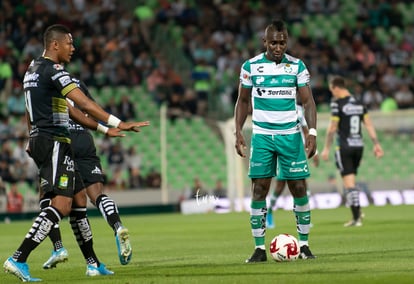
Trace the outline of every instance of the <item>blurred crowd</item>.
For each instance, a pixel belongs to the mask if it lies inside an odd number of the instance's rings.
[[[261,39],[265,26],[274,18],[282,18],[292,27],[298,23],[303,23],[305,16],[324,15],[335,15],[347,1],[333,0],[264,0],[260,1],[248,0],[151,0],[145,1],[87,0],[74,0],[70,1],[50,0],[28,1],[2,0],[0,18],[0,108],[1,112],[0,135],[2,141],[13,138],[16,145],[26,134],[25,128],[7,133],[7,124],[20,124],[24,111],[24,97],[22,93],[22,81],[27,65],[43,52],[42,35],[45,27],[51,24],[60,23],[69,26],[74,37],[75,53],[71,64],[66,67],[87,84],[99,91],[106,86],[142,86],[158,104],[167,102],[170,120],[196,115],[208,116],[209,112],[220,111],[222,116],[231,116],[237,93],[239,71],[243,61],[263,50]],[[346,21],[335,31],[338,40],[334,44],[322,36],[316,36],[304,25],[296,37],[291,31],[288,52],[304,60],[312,75],[312,87],[316,103],[321,109],[329,103],[331,97],[327,85],[328,77],[332,74],[340,74],[350,79],[352,92],[371,110],[405,109],[414,107],[414,51],[414,21],[404,22],[400,4],[410,5],[411,1],[355,0],[356,12],[352,21]],[[107,110],[119,114],[128,113],[129,117],[138,117],[128,101],[121,106],[114,106],[114,102],[107,102]],[[402,36],[398,38],[392,34],[386,42],[381,42],[375,30],[379,27],[383,28],[384,33],[397,28]],[[7,144],[1,143],[1,164],[6,161]]]

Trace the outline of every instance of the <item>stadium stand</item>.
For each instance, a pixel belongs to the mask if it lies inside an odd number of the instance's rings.
[[[385,0],[380,7],[385,15],[390,12],[399,12],[402,24],[389,22],[380,23],[370,16],[376,12],[375,1],[340,0],[328,2],[338,3],[331,11],[308,11],[303,1],[283,1],[276,7],[268,1],[188,1],[180,7],[175,1],[122,1],[122,5],[114,6],[111,0],[106,2],[93,17],[85,18],[92,11],[90,7],[72,7],[63,0],[61,10],[77,17],[63,19],[73,27],[79,57],[74,63],[97,101],[104,106],[112,97],[118,101],[122,94],[128,93],[135,104],[138,120],[151,120],[151,127],[145,128],[142,133],[122,140],[125,148],[135,145],[142,156],[142,174],[146,175],[152,168],[161,171],[160,152],[160,103],[149,89],[147,79],[150,72],[158,66],[161,59],[165,59],[182,78],[184,88],[193,88],[191,75],[196,62],[194,51],[202,51],[201,42],[212,41],[215,54],[214,63],[215,75],[211,78],[213,88],[208,97],[208,111],[204,116],[196,115],[190,119],[180,118],[174,123],[168,122],[167,132],[168,142],[168,179],[170,188],[180,190],[190,185],[197,175],[207,187],[212,188],[217,178],[226,181],[226,162],[223,143],[213,121],[228,119],[232,114],[238,73],[241,60],[257,52],[261,47],[260,38],[261,22],[268,22],[275,14],[286,15],[292,38],[291,51],[305,54],[305,61],[311,69],[314,80],[324,82],[314,93],[320,113],[329,111],[329,96],[318,99],[326,85],[326,75],[320,72],[321,67],[326,67],[332,73],[341,72],[366,89],[366,78],[375,77],[371,83],[381,89],[382,70],[370,70],[371,74],[362,74],[360,65],[352,65],[354,58],[347,56],[345,70],[339,63],[340,53],[349,48],[354,52],[356,35],[363,37],[376,53],[378,66],[389,64],[388,51],[384,51],[384,47],[407,51],[409,57],[404,66],[393,66],[401,77],[405,68],[409,72],[408,84],[413,92],[414,60],[413,51],[414,3],[410,1],[393,1],[393,6]],[[30,49],[36,47],[28,44],[29,34],[39,38],[46,23],[56,21],[58,13],[56,7],[40,3],[22,2],[16,7],[12,5],[15,1],[0,1],[3,15],[0,19],[0,27],[0,58],[11,65],[13,72],[12,78],[0,77],[1,104],[4,114],[7,99],[14,89],[21,92],[21,71],[30,61]],[[411,134],[380,132],[387,155],[380,164],[372,158],[367,147],[360,175],[365,180],[412,180],[413,176],[410,170],[414,162],[407,153],[414,153]],[[322,183],[326,180],[327,174],[334,171],[333,164],[322,164],[321,168],[313,170],[312,179]],[[310,47],[299,46],[296,40],[304,27],[312,39]],[[341,32],[348,25],[352,33],[347,46],[340,46]],[[93,75],[99,62],[104,62],[103,85]],[[287,12],[292,6],[300,11],[300,17],[290,20]],[[321,54],[329,54],[328,66],[322,66]],[[87,64],[90,70],[84,70],[84,64],[92,54],[95,60]],[[150,54],[149,65],[145,65],[145,59],[140,56],[146,52]],[[110,178],[109,166],[103,155],[102,162]],[[11,118],[11,126],[16,127],[20,120]],[[128,55],[135,60],[133,64],[128,63]],[[362,19],[363,30],[356,30]],[[223,70],[217,62],[225,62]],[[372,28],[372,35],[364,34]],[[127,78],[121,78],[127,69]],[[103,138],[97,134],[98,141]],[[381,46],[375,46],[377,40]]]

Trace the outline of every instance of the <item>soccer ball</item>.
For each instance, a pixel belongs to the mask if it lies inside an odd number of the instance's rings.
[[[297,260],[299,256],[300,252],[299,245],[297,239],[293,236],[289,234],[281,234],[275,237],[274,237],[270,244],[270,253],[273,259],[278,262],[293,261]]]

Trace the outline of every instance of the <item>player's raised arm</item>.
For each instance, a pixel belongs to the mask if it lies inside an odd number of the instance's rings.
[[[89,114],[98,120],[103,121],[110,126],[118,128],[125,131],[130,131],[139,132],[141,127],[149,125],[149,121],[139,122],[124,122],[115,116],[106,112],[104,109],[95,102],[87,97],[80,88],[75,88],[67,94],[68,98],[75,102],[75,104],[85,112]]]
[[[121,129],[117,128],[110,128],[99,123],[93,119],[84,114],[83,112],[78,109],[74,107],[69,103],[68,104],[70,118],[74,120],[76,122],[89,129],[103,133],[110,137],[124,137],[125,135],[126,134],[121,133]]]

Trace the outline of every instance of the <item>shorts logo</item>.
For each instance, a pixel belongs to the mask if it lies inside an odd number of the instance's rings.
[[[298,173],[303,172],[307,173],[308,172],[308,168],[306,164],[303,168],[297,167],[299,168],[289,168],[289,172],[294,173]]]
[[[68,176],[64,175],[60,177],[59,180],[59,188],[61,188],[66,189],[68,186]]]
[[[102,174],[101,170],[96,166],[95,165],[95,169],[90,172],[93,174]]]
[[[40,187],[44,187],[48,185],[49,184],[47,180],[43,178],[41,178],[40,185]]]
[[[66,156],[65,156],[63,164],[66,165],[67,165],[66,170],[72,172],[74,172],[74,161],[70,158],[72,157]]]

